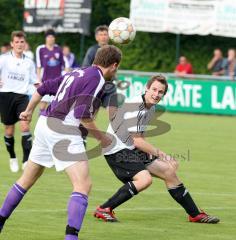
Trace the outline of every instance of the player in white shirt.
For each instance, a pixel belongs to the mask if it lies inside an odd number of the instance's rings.
[[[21,112],[25,110],[29,101],[28,92],[30,84],[35,84],[37,80],[36,71],[34,63],[30,58],[26,57],[23,53],[25,46],[26,37],[23,31],[14,31],[11,35],[11,41],[12,51],[9,52],[0,56],[0,107],[1,121],[4,125],[5,129],[5,134],[4,138],[7,150],[10,156],[10,168],[12,172],[17,172],[19,169],[18,160],[17,160],[14,148],[14,138],[15,124],[18,120],[20,124],[20,129],[22,136],[23,159],[23,163],[22,168],[24,167],[28,159],[28,158],[32,143],[32,136],[30,132],[30,127],[28,121],[19,121],[19,116]]]
[[[145,140],[144,133],[148,124],[152,118],[155,112],[155,105],[163,98],[167,91],[168,85],[165,77],[159,75],[153,77],[148,81],[144,95],[133,98],[131,101],[127,102],[120,108],[116,112],[111,118],[111,122],[108,128],[108,133],[114,136],[113,145],[108,149],[104,149],[104,154],[108,164],[118,179],[125,184],[109,199],[97,208],[93,215],[97,218],[101,218],[105,221],[116,222],[117,220],[114,214],[113,209],[119,206],[131,198],[151,185],[152,181],[152,176],[157,177],[163,180],[172,198],[182,206],[189,216],[189,222],[212,223],[220,222],[218,218],[199,211],[190,194],[176,174],[178,163],[176,160]]]

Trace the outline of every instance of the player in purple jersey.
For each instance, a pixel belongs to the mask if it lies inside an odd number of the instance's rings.
[[[54,164],[57,171],[64,170],[68,175],[73,187],[73,191],[68,202],[68,219],[65,240],[78,240],[78,235],[86,210],[88,201],[88,197],[91,187],[91,181],[89,175],[89,168],[82,137],[78,129],[78,125],[83,124],[100,143],[104,147],[111,145],[111,139],[97,128],[93,119],[96,111],[99,107],[99,101],[102,96],[103,88],[105,81],[109,81],[115,74],[121,60],[121,51],[114,46],[107,45],[99,49],[96,55],[93,66],[81,69],[77,69],[61,77],[43,83],[37,90],[33,96],[25,111],[20,114],[22,120],[30,120],[32,116],[33,111],[43,96],[47,94],[56,96],[45,113],[39,117],[35,130],[35,138],[28,162],[22,176],[18,179],[9,192],[0,210],[0,232],[5,222],[20,202],[25,194],[34,184],[41,175],[46,167],[52,167]]]
[[[62,50],[55,42],[56,39],[54,30],[50,29],[45,32],[45,44],[38,46],[36,50],[36,59],[37,71],[38,81],[40,82],[44,82],[50,79],[54,79],[61,76],[62,74],[62,70],[68,71],[69,66],[67,61],[64,61]],[[40,108],[41,110],[45,110],[47,106],[47,103],[51,101],[51,97],[45,96],[42,100],[40,104]]]

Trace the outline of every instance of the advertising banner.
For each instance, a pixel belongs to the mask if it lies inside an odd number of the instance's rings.
[[[188,79],[180,79],[169,77],[168,80],[169,88],[167,94],[163,100],[160,104],[164,106],[168,111],[196,113],[215,114],[232,115],[236,115],[236,83],[233,81],[206,80]],[[129,98],[145,92],[145,87],[146,83],[150,77],[148,76],[142,76],[127,74],[119,74],[118,76],[119,80],[126,81],[130,83],[130,85],[127,89],[119,90],[119,92]]]
[[[24,0],[24,31],[29,32],[39,32],[44,31],[50,28],[54,28],[58,32],[78,32],[85,35],[89,35],[89,31],[91,8],[91,0],[39,0],[41,1],[33,0]]]
[[[206,35],[211,34],[219,36],[236,37],[236,0],[206,0],[202,1],[196,0],[131,0],[130,9],[130,18],[138,31],[151,32],[167,32],[179,34],[193,34]]]

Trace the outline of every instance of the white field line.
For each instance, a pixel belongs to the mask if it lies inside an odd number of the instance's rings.
[[[153,207],[155,208],[149,207],[142,207],[138,208],[120,208],[116,211],[120,212],[125,211],[125,212],[142,211],[183,211],[183,209],[182,208],[168,207]],[[29,212],[50,213],[65,212],[65,214],[67,210],[65,209],[17,209],[14,211],[19,212],[24,212],[28,213]],[[223,210],[221,211],[228,210],[236,210],[236,207],[204,207],[204,210]],[[87,212],[91,212],[95,210],[95,206],[94,208],[89,208],[88,207]]]
[[[226,193],[222,192],[195,192],[190,190],[192,189],[188,189],[191,194],[191,195],[214,196],[231,197],[236,197],[236,193],[235,192],[229,193],[231,192]],[[92,190],[92,194],[90,195],[93,195],[93,192],[113,193],[115,193],[118,189],[119,187],[112,189],[106,189],[98,188],[94,187]],[[2,184],[0,186],[0,191],[1,193],[1,188],[8,189],[12,188],[11,187],[10,185]],[[140,194],[145,195],[154,195],[154,194],[153,192],[149,192],[148,190],[146,191],[144,191]],[[166,191],[162,191],[158,192],[158,190],[155,194],[155,195],[164,194],[168,194],[168,193],[167,189]],[[45,188],[41,187],[37,187],[38,191],[39,189],[43,189],[45,192]]]

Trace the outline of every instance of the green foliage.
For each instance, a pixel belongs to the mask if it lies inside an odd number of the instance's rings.
[[[174,70],[176,63],[176,35],[168,33],[153,33],[137,32],[135,41],[130,44],[125,46],[121,46],[124,56],[121,66],[122,69],[138,70],[143,71],[171,72]],[[86,36],[82,40],[80,34],[74,34],[68,33],[62,34],[58,34],[57,39],[59,44],[69,44],[75,53],[78,59],[83,57],[87,49],[90,45],[95,43],[94,34],[94,30],[97,25],[105,24],[109,25],[112,19],[122,16],[129,17],[129,13],[130,1],[124,0],[108,0],[104,1],[92,0],[92,11],[90,28],[91,32],[90,36]],[[214,48],[218,47],[222,49],[225,55],[228,48],[235,47],[232,38],[216,37],[217,36],[180,35],[180,54],[186,56],[192,64],[195,73],[208,74],[206,66],[212,55],[212,52]],[[0,25],[1,35],[0,44],[10,40],[9,36],[11,31],[22,28],[23,10],[23,0],[0,0]],[[28,34],[28,39],[33,51],[40,44],[44,43],[44,37],[42,33],[40,34]]]

